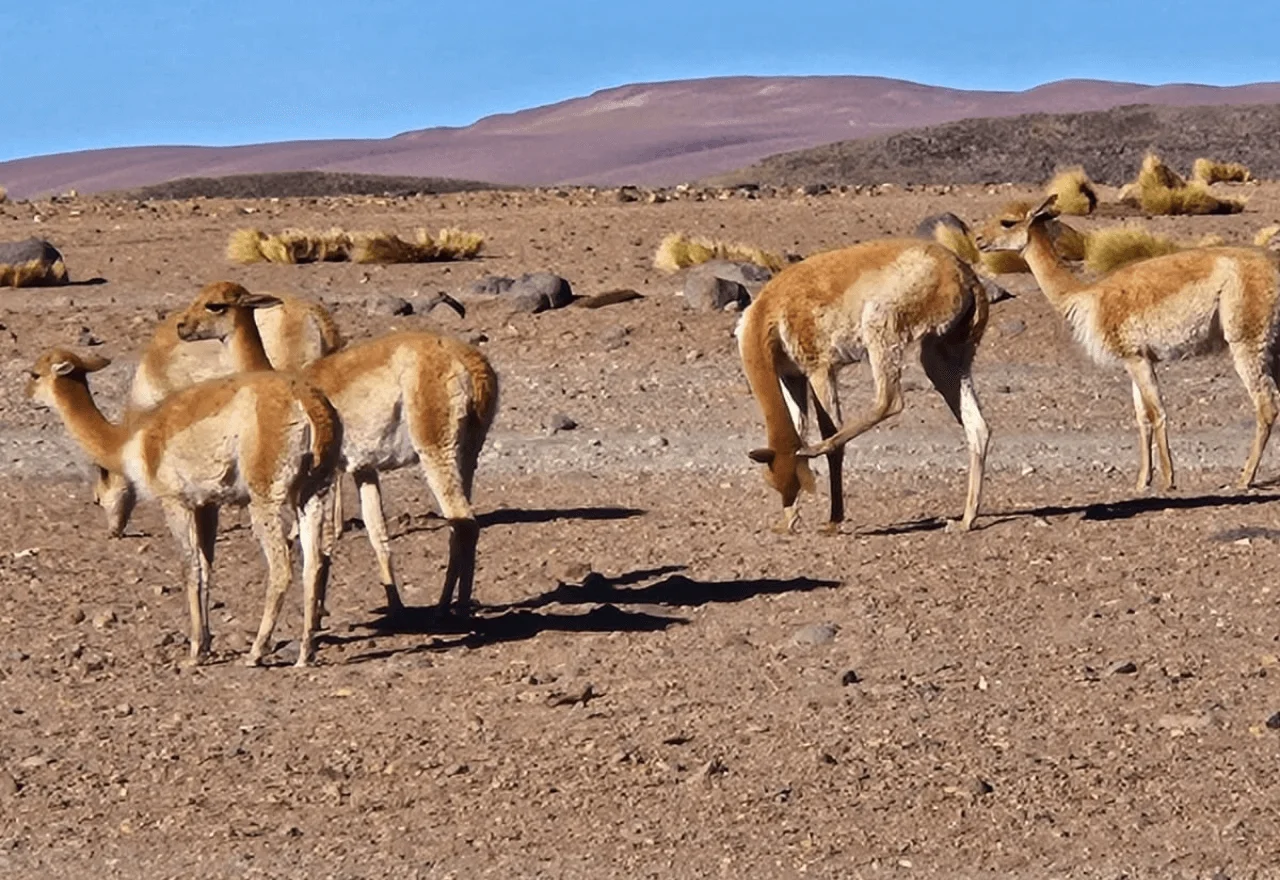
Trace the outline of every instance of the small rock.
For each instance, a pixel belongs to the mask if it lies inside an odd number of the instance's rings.
[[[3,656],[4,660],[12,662],[20,662],[29,659],[29,655],[25,652],[19,649],[13,649],[6,652]]]
[[[467,343],[472,346],[477,346],[483,343],[488,342],[489,338],[484,332],[475,332],[468,335],[466,338]]]
[[[250,646],[249,640],[244,633],[238,630],[232,629],[224,635],[220,637],[226,649],[238,653],[242,653],[248,650]]]
[[[371,316],[383,316],[383,317],[412,315],[414,311],[413,305],[407,300],[398,296],[372,296],[365,300],[365,309],[367,314]]]
[[[511,305],[518,311],[533,313],[562,308],[573,301],[572,287],[564,277],[547,272],[525,273],[515,281],[507,292]]]
[[[73,624],[78,624],[83,622],[86,618],[86,614],[82,608],[73,608],[68,614],[68,621]]]
[[[607,351],[615,350],[628,345],[627,337],[631,332],[631,328],[626,326],[612,328],[601,335],[600,340],[603,349]]]
[[[738,282],[718,277],[712,274],[700,272],[692,272],[686,278],[683,289],[685,304],[688,308],[703,311],[721,311],[731,304],[743,306],[750,303],[750,296],[745,286]]]
[[[861,678],[855,670],[849,669],[842,674],[840,680],[842,686],[849,686],[861,682]]]
[[[792,642],[797,645],[808,646],[816,646],[828,644],[833,642],[839,629],[838,625],[828,622],[807,625],[799,629],[792,637]]]
[[[1139,671],[1137,665],[1131,661],[1120,661],[1111,665],[1108,669],[1108,673],[1112,675],[1128,675],[1135,674]]]
[[[564,431],[571,431],[577,428],[579,425],[574,419],[567,415],[562,413],[558,413],[553,415],[550,421],[549,427],[552,433]]]
[[[280,836],[294,838],[301,837],[303,834],[302,830],[296,826],[286,824],[279,829]]]
[[[473,295],[498,295],[508,292],[515,282],[513,278],[504,276],[488,275],[472,282],[467,290]]]
[[[0,803],[2,803],[18,794],[21,787],[17,781],[11,774],[4,770],[0,770]]]
[[[88,347],[103,345],[102,339],[97,338],[87,326],[81,326],[77,338],[77,345]]]
[[[296,663],[300,652],[300,646],[298,640],[291,640],[276,648],[274,656],[279,660],[289,664]]]
[[[664,448],[668,446],[668,440],[664,437],[660,435],[653,435],[648,439],[647,444],[650,448]]]
[[[133,714],[134,711],[132,706],[127,703],[122,703],[114,707],[113,714],[117,717],[127,717]]]
[[[41,755],[32,755],[19,762],[19,768],[23,770],[35,770],[43,768],[49,764],[49,760]]]
[[[1280,712],[1276,712],[1266,720],[1265,725],[1268,729],[1275,730],[1280,730]]]
[[[117,622],[118,618],[114,611],[109,609],[105,609],[95,614],[92,621],[94,628],[99,630],[103,630]]]
[[[470,769],[468,765],[464,763],[459,763],[450,766],[445,771],[445,775],[451,777],[464,775],[470,772]]]
[[[986,781],[980,778],[976,778],[969,784],[969,792],[975,796],[982,796],[990,794],[994,791],[993,786]]]
[[[1001,322],[999,326],[1002,334],[1007,337],[1015,337],[1026,331],[1026,325],[1024,321],[1020,319],[1010,319]]]

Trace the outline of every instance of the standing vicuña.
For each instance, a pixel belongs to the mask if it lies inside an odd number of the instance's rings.
[[[901,368],[907,345],[920,340],[921,361],[927,375],[965,431],[970,454],[969,485],[962,527],[970,528],[979,505],[989,433],[972,384],[971,365],[987,321],[988,297],[972,270],[943,246],[912,239],[889,239],[818,254],[788,268],[771,280],[742,315],[736,333],[746,374],[767,423],[768,447],[750,452],[751,459],[769,466],[768,480],[783,497],[786,530],[795,529],[798,493],[814,485],[806,458],[824,454],[828,457],[831,494],[830,527],[843,520],[842,475],[843,446],[850,440],[902,409]],[[844,365],[864,359],[871,367],[877,393],[872,410],[840,427],[837,372]],[[810,387],[823,442],[810,449],[803,449]]]
[[[498,381],[492,367],[477,349],[458,340],[425,332],[400,332],[351,345],[310,365],[301,373],[328,397],[344,424],[340,469],[352,473],[360,492],[362,516],[377,559],[389,608],[394,611],[402,606],[392,566],[378,474],[420,462],[429,485],[451,527],[449,561],[439,606],[448,609],[456,586],[459,607],[465,614],[471,602],[478,531],[470,500],[476,463],[498,406]],[[216,282],[205,286],[180,319],[177,331],[184,340],[225,339],[240,370],[269,369],[253,317],[255,309],[273,306],[274,296],[255,296],[236,283]]]
[[[185,343],[176,335],[180,313],[171,313],[157,328],[141,356],[133,378],[126,407],[130,413],[152,408],[173,392],[206,380],[232,374],[236,369],[225,347],[214,340],[192,344]],[[270,363],[279,370],[298,369],[341,347],[342,341],[336,325],[327,310],[317,302],[298,297],[278,295],[280,306],[255,313],[255,317]],[[94,488],[94,499],[105,511],[109,535],[120,537],[128,523],[135,501],[128,482],[123,476],[99,468]],[[333,494],[336,528],[341,529],[341,491],[336,485]]]
[[[265,652],[291,578],[290,556],[281,516],[286,504],[296,513],[302,548],[304,593],[303,631],[297,665],[307,665],[313,657],[315,627],[328,562],[322,558],[323,499],[332,478],[341,440],[341,424],[323,394],[301,379],[287,374],[255,373],[210,380],[173,393],[156,407],[138,414],[122,424],[111,423],[100,412],[89,389],[87,375],[108,366],[107,359],[54,348],[40,358],[30,372],[28,397],[57,411],[71,436],[99,468],[125,476],[129,484],[158,499],[187,566],[187,595],[191,620],[191,661],[206,659],[211,646],[208,615],[218,511],[222,504],[249,505],[253,526],[269,565],[269,581],[264,615],[247,661],[256,665]]]
[[[1164,490],[1174,487],[1174,470],[1168,444],[1165,414],[1153,365],[1159,360],[1203,353],[1228,345],[1237,371],[1255,405],[1256,425],[1252,447],[1238,483],[1243,489],[1252,483],[1277,413],[1277,388],[1273,373],[1276,337],[1280,324],[1280,277],[1275,260],[1264,250],[1248,247],[1212,247],[1187,250],[1127,265],[1091,284],[1078,279],[1060,260],[1047,229],[1054,215],[1054,195],[1021,220],[1003,219],[1000,232],[989,231],[980,244],[984,249],[1019,251],[1029,265],[1043,293],[1093,359],[1100,364],[1123,363],[1131,377],[1140,444],[1139,492],[1150,485],[1152,473],[1152,441],[1154,435]]]

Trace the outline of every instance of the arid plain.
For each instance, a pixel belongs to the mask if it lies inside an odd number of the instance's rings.
[[[62,249],[74,280],[102,276],[106,284],[0,292],[0,804],[0,873],[16,877],[597,877],[1280,877],[1280,732],[1266,724],[1280,709],[1280,489],[1230,490],[1252,436],[1252,411],[1225,355],[1160,367],[1179,482],[1176,492],[1136,495],[1137,441],[1127,375],[1088,363],[1028,276],[1003,276],[1018,298],[996,304],[974,373],[993,436],[983,514],[968,535],[941,527],[964,503],[964,436],[913,363],[904,413],[849,446],[848,521],[838,536],[819,535],[826,499],[806,498],[798,534],[774,534],[780,504],[746,454],[764,435],[731,335],[736,314],[691,312],[650,259],[663,234],[679,229],[804,254],[912,229],[923,216],[947,209],[973,221],[1032,189],[976,186],[772,198],[620,203],[611,193],[502,192],[398,198],[160,201],[77,200],[0,205],[0,240],[46,236]],[[157,317],[219,278],[324,300],[349,340],[400,328],[429,328],[478,340],[501,376],[502,406],[481,462],[474,498],[482,521],[474,624],[437,628],[425,615],[385,618],[371,550],[358,525],[339,541],[318,667],[290,669],[287,643],[264,670],[239,665],[260,613],[266,565],[241,513],[225,516],[216,565],[213,665],[184,668],[186,617],[178,556],[156,508],[144,503],[124,539],[108,540],[81,464],[55,417],[23,399],[25,370],[48,345],[93,343],[115,363],[93,380],[101,401],[114,412]],[[488,235],[484,258],[455,264],[236,266],[223,256],[229,232],[244,226],[402,230],[456,225]],[[383,481],[406,601],[431,604],[443,577],[447,535],[420,474],[406,469]],[[542,269],[564,274],[579,295],[633,287],[642,301],[519,315],[500,299],[463,296],[475,278]],[[1280,184],[1239,187],[1250,199],[1243,215],[1148,220],[1150,228],[1188,240],[1211,232],[1240,243],[1280,216]],[[420,302],[441,289],[463,298],[469,314],[387,315],[387,296]],[[846,414],[870,400],[870,376],[853,366],[841,381]],[[286,643],[299,627],[296,585],[276,634]],[[1263,460],[1263,481],[1280,475],[1275,449]],[[1104,217],[1075,221],[1084,229],[1121,221]]]

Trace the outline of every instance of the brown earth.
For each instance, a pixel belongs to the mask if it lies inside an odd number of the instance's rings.
[[[811,77],[726,77],[625,85],[544,106],[485,117],[466,127],[421,129],[384,139],[304,141],[223,147],[147,146],[84,151],[0,162],[0,181],[15,199],[76,189],[81,193],[131,188],[178,178],[302,170],[458,178],[528,185],[578,183],[668,185],[732,171],[771,155],[854,138],[870,137],[958,120],[1038,113],[1075,113],[1136,104],[1184,106],[1280,103],[1280,81],[1223,87],[1188,84],[1147,85],[1095,80],[1062,80],[1018,92],[961,90],[873,76],[815,76]]]
[[[588,877],[1271,878],[1280,863],[1280,733],[1265,724],[1280,708],[1279,493],[1223,491],[1243,462],[1253,423],[1237,378],[1221,356],[1161,368],[1181,488],[1166,495],[1134,495],[1135,437],[1129,387],[1121,373],[1087,364],[1027,277],[1005,278],[1020,296],[997,306],[975,372],[994,437],[984,514],[971,535],[941,528],[963,505],[963,437],[914,367],[903,414],[850,446],[850,520],[834,538],[818,534],[826,501],[808,499],[799,535],[777,536],[778,503],[744,453],[763,436],[731,339],[733,314],[691,314],[648,261],[662,234],[675,228],[805,253],[912,228],[923,215],[949,209],[972,221],[1021,190],[962,187],[951,192],[884,190],[848,197],[589,204],[585,193],[480,193],[434,197],[140,203],[87,200],[0,206],[0,240],[45,234],[63,250],[74,278],[106,277],[105,285],[0,293],[0,585],[0,875],[16,877]],[[503,407],[478,473],[480,615],[473,626],[436,629],[415,615],[399,625],[381,616],[372,555],[358,527],[338,544],[328,631],[315,669],[288,669],[288,643],[265,670],[238,664],[258,617],[266,567],[241,515],[228,514],[218,546],[214,665],[183,669],[186,617],[179,563],[155,508],[144,504],[126,538],[110,542],[60,424],[22,399],[23,371],[47,345],[97,340],[116,363],[94,379],[102,397],[117,402],[157,316],[217,277],[323,298],[350,339],[407,326],[478,335],[502,378]],[[379,228],[456,225],[489,233],[489,256],[471,263],[403,266],[229,266],[222,254],[230,230],[246,225]],[[376,318],[377,297],[462,290],[477,276],[543,268],[563,272],[581,294],[632,286],[647,297],[609,308],[516,315],[499,300],[468,299],[469,314]],[[408,470],[386,480],[396,556],[412,604],[430,604],[443,578],[444,534],[422,479]],[[1244,240],[1280,210],[1280,184],[1259,185],[1243,215],[1153,221],[1165,233]],[[852,367],[843,378],[848,412],[869,400],[868,376]],[[277,634],[286,643],[299,628],[296,587]],[[580,423],[574,431],[547,431],[558,412]]]

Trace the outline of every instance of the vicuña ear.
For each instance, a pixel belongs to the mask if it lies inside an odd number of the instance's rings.
[[[282,304],[282,299],[268,294],[250,294],[239,299],[238,305],[252,309],[273,307]]]
[[[59,376],[68,376],[76,372],[80,367],[79,363],[69,360],[60,360],[53,363],[51,367],[53,374]]]
[[[1033,219],[1041,216],[1056,217],[1059,212],[1056,207],[1058,195],[1054,193],[1048,196],[1037,208],[1033,210],[1029,216]]]
[[[748,455],[751,460],[758,463],[767,465],[773,462],[776,455],[775,451],[769,448],[759,448],[750,451]]]

